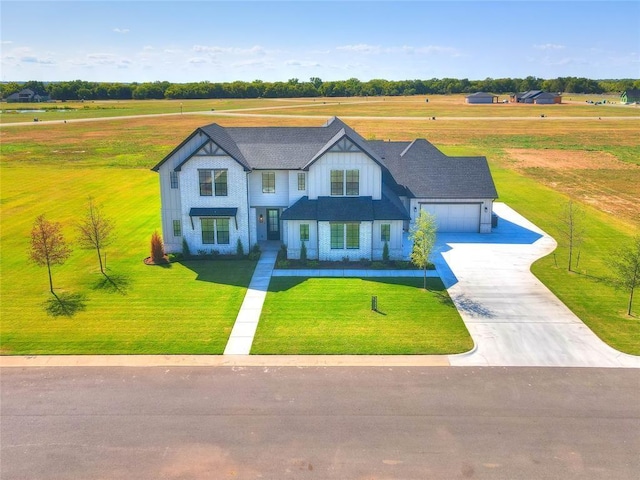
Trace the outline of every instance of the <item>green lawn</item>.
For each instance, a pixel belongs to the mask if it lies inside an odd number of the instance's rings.
[[[148,170],[105,168],[74,168],[67,166],[3,166],[0,268],[1,283],[0,288],[0,349],[3,354],[174,354],[178,353],[219,354],[223,351],[256,263],[245,261],[196,261],[172,264],[170,268],[144,265],[143,260],[148,255],[150,236],[160,223],[156,175]],[[36,216],[44,212],[49,220],[62,222],[67,240],[73,243],[77,236],[73,226],[82,213],[86,199],[91,194],[115,222],[115,243],[106,249],[108,281],[100,273],[94,251],[76,249],[65,265],[53,267],[54,288],[63,301],[62,305],[49,293],[46,269],[27,263],[30,230]]]
[[[271,282],[252,349],[251,354],[445,354],[465,352],[472,348],[473,343],[456,309],[439,279],[428,278],[428,290],[422,290],[422,278],[373,278],[369,279],[274,277]],[[378,313],[371,310],[371,295],[378,296]]]

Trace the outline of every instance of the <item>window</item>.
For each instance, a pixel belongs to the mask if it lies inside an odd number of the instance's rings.
[[[331,249],[344,249],[344,224],[330,224],[330,243]]]
[[[230,244],[229,235],[229,219],[225,218],[216,219],[217,230],[216,228],[217,242],[219,244]]]
[[[215,233],[214,226],[214,219],[210,218],[201,218],[202,236],[202,244],[215,244],[214,231]]]
[[[390,240],[390,224],[382,224],[381,227],[381,241],[384,242],[389,242]]]
[[[331,184],[331,196],[340,196],[344,194],[344,171],[340,170],[331,170],[330,176]]]
[[[199,170],[200,196],[212,196],[212,170]]]
[[[170,185],[171,189],[178,189],[179,186],[178,181],[178,172],[172,171],[170,173]]]
[[[227,196],[228,192],[227,181],[227,169],[214,169],[215,192],[215,196]]]
[[[300,191],[304,191],[306,188],[306,181],[305,174],[303,173],[298,173],[298,190]]]
[[[359,170],[346,170],[346,195],[351,195],[355,196],[359,195]]]
[[[300,242],[309,241],[309,224],[300,224]]]
[[[275,172],[263,172],[262,175],[262,193],[275,193]]]
[[[173,220],[173,235],[176,237],[178,237],[182,235],[181,232],[181,221],[179,220]]]
[[[347,249],[359,249],[359,224],[346,224],[346,245]]]

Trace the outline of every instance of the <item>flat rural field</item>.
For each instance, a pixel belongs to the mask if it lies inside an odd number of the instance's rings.
[[[176,101],[152,101],[122,106],[130,115],[173,114],[92,121],[79,116],[64,123],[40,122],[24,126],[8,126],[7,115],[2,115],[0,177],[2,192],[0,271],[0,336],[2,353],[200,353],[221,352],[253,270],[250,262],[174,264],[170,270],[143,265],[152,232],[160,227],[158,180],[151,168],[198,126],[214,122],[227,126],[292,125],[320,126],[330,115],[343,115],[346,122],[366,138],[401,140],[425,138],[450,155],[484,155],[489,159],[501,199],[559,240],[559,214],[570,197],[586,211],[586,233],[577,273],[566,272],[566,249],[562,244],[555,253],[535,264],[533,270],[600,338],[621,351],[640,355],[640,316],[626,316],[627,294],[608,285],[609,259],[613,251],[640,231],[640,146],[636,138],[640,127],[640,109],[615,105],[584,105],[582,101],[559,106],[467,105],[450,97],[415,98],[378,101],[373,99],[339,99],[338,104],[304,107],[310,99],[237,101],[183,101],[183,114],[176,113]],[[67,294],[74,316],[53,316],[46,311],[49,299],[46,271],[27,262],[30,229],[36,216],[44,212],[50,220],[62,222],[69,241],[77,237],[74,227],[91,195],[116,222],[116,240],[107,250],[107,272],[115,282],[105,284],[93,252],[77,248],[66,265],[53,267],[54,285],[59,293]],[[425,107],[442,108],[434,120],[406,112],[418,112]],[[221,284],[221,297],[207,298],[207,284]],[[203,317],[213,318],[213,323],[202,324]],[[107,110],[93,109],[96,118]],[[390,117],[419,117],[404,121]],[[519,116],[500,113],[519,110]]]

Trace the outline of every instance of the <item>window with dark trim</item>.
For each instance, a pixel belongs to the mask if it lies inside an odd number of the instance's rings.
[[[346,249],[359,249],[359,244],[360,236],[359,238],[360,229],[360,225],[356,223],[346,224]]]
[[[355,196],[359,195],[359,170],[346,170],[346,196]]]
[[[331,249],[344,249],[344,224],[333,224],[333,222],[330,226],[330,243]]]
[[[262,193],[275,193],[275,172],[262,172]]]
[[[390,240],[390,224],[381,224],[381,236],[380,238],[382,242],[389,242]]]
[[[309,224],[300,224],[300,242],[309,241]]]
[[[227,169],[214,169],[215,196],[228,196],[227,175]]]
[[[181,236],[182,235],[181,230],[181,221],[179,220],[173,220],[173,235],[177,237]]]
[[[216,220],[216,228],[217,244],[230,244],[229,233],[229,218],[220,218]]]
[[[170,173],[170,185],[171,189],[177,189],[179,188],[178,177],[178,172],[172,171]]]
[[[212,196],[212,171],[208,169],[206,170],[198,170],[199,176],[200,196]]]
[[[306,182],[305,173],[298,173],[298,190],[300,191],[304,191],[306,188]]]
[[[330,174],[331,188],[331,196],[342,196],[344,193],[344,170],[331,170]]]
[[[201,218],[202,240],[202,244],[215,244],[215,222],[213,218]]]

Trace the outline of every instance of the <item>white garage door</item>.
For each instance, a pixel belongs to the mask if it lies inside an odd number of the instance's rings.
[[[422,204],[422,209],[429,213],[435,215],[438,229],[439,232],[478,232],[480,224],[480,204]]]

